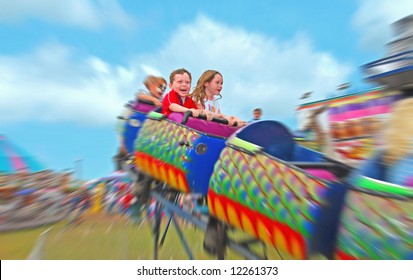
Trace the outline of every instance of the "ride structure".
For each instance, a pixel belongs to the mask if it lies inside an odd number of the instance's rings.
[[[234,241],[227,232],[237,230],[247,233],[253,241],[277,248],[281,258],[310,259],[322,257],[329,259],[413,259],[413,183],[413,167],[404,172],[406,181],[395,183],[391,175],[400,174],[402,170],[393,169],[393,173],[389,172],[383,158],[387,151],[382,146],[373,144],[368,146],[369,152],[357,159],[357,165],[349,164],[340,158],[336,158],[300,145],[286,126],[276,121],[257,121],[239,129],[222,124],[189,117],[189,113],[185,115],[173,113],[168,118],[151,110],[136,136],[132,160],[123,162],[123,167],[133,176],[136,194],[144,203],[149,196],[157,200],[155,230],[155,254],[162,243],[171,221],[175,224],[189,258],[194,257],[173,215],[179,215],[205,230],[204,248],[224,259],[227,244],[247,258],[266,258],[252,253],[249,241]],[[411,74],[413,67],[411,35],[409,31],[413,21],[411,16],[396,22],[397,30],[404,30],[403,36],[390,45],[397,53],[363,66],[368,81],[381,83],[381,103],[369,102],[377,97],[374,90],[367,104],[372,111],[365,111],[359,106],[349,111],[361,117],[371,117],[377,106],[388,106],[388,114],[392,114],[392,107],[404,99],[412,96],[413,82]],[[207,201],[204,219],[198,219],[176,205],[180,194],[194,194]],[[161,211],[164,206],[171,215],[160,243]],[[333,122],[344,122],[333,113],[338,111],[332,106]],[[407,50],[397,48],[397,42],[407,43]],[[366,135],[353,135],[352,140],[364,139]],[[370,139],[376,140],[375,136],[369,135]]]

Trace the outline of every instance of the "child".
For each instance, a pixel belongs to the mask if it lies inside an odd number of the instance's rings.
[[[194,101],[200,109],[204,109],[208,111],[213,113],[213,117],[219,118],[223,118],[227,120],[229,125],[233,125],[236,121],[239,127],[241,125],[244,123],[236,117],[232,116],[230,117],[225,115],[221,113],[219,101],[222,97],[220,93],[222,89],[223,82],[223,78],[222,74],[215,70],[206,70],[201,76],[198,81],[196,86],[191,95]],[[218,96],[218,98],[215,97]]]
[[[262,110],[261,108],[257,108],[253,110],[253,119],[249,122],[257,121],[261,119],[262,115]]]
[[[207,115],[207,119],[212,120],[212,116],[204,110],[198,109],[192,98],[188,96],[190,90],[192,77],[189,71],[183,68],[172,71],[170,78],[170,82],[169,86],[172,90],[164,97],[162,107],[162,114],[169,116],[173,112],[181,112],[183,113],[189,110],[192,112],[192,117],[197,117],[201,114]]]
[[[121,114],[120,118],[117,124],[118,140],[119,138],[120,147],[117,155],[114,156],[114,160],[116,164],[116,170],[122,170],[121,161],[126,158],[128,154],[127,150],[124,143],[124,135],[126,122],[133,113],[133,109],[136,109],[138,105],[138,99],[146,100],[153,102],[156,107],[160,107],[162,104],[162,97],[164,92],[166,88],[166,80],[162,77],[157,77],[152,75],[148,75],[144,80],[144,84],[148,90],[140,90],[136,93],[135,100],[131,100]]]
[[[166,88],[166,80],[162,77],[158,77],[150,75],[144,80],[144,84],[149,91],[150,92],[141,91],[137,93],[136,97],[143,100],[152,101],[156,107],[162,106],[162,97]]]

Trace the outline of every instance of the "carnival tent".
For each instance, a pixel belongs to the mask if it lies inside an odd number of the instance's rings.
[[[38,160],[28,153],[15,145],[8,140],[5,135],[0,135],[0,172],[9,173],[14,173],[18,171],[37,172],[45,169],[44,167]]]

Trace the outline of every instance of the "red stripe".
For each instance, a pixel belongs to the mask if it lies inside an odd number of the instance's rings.
[[[303,236],[298,232],[289,227],[289,226],[278,221],[273,220],[266,216],[245,206],[222,195],[216,193],[210,188],[208,192],[208,196],[212,203],[214,200],[218,200],[224,208],[226,215],[226,222],[232,225],[235,225],[228,220],[227,212],[226,210],[228,205],[232,206],[236,211],[240,220],[241,213],[247,216],[253,224],[255,235],[259,238],[257,231],[258,221],[260,220],[270,231],[270,236],[273,241],[274,239],[274,233],[273,229],[277,229],[281,231],[286,238],[289,253],[293,252],[292,251],[292,240],[295,239],[304,253],[304,257],[307,258],[306,242]],[[272,245],[277,246],[277,243]],[[208,206],[211,207],[211,205]]]

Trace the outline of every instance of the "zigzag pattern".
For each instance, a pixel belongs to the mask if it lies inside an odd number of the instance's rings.
[[[252,155],[227,147],[223,151],[217,164],[210,182],[210,189],[208,194],[214,215],[223,220],[250,233],[266,242],[285,249],[290,253],[301,259],[307,255],[307,247],[312,235],[314,235],[317,221],[325,201],[328,185],[286,165],[262,154]],[[301,237],[292,238],[291,232]],[[286,242],[274,242],[274,240],[283,240]],[[254,213],[249,216],[249,212]],[[269,229],[266,225],[271,225]]]
[[[145,173],[161,181],[166,183],[171,187],[184,192],[190,191],[186,177],[185,163],[189,161],[188,152],[190,148],[199,137],[198,133],[183,126],[171,122],[152,120],[148,119],[142,128],[139,136],[135,143],[135,164]],[[180,145],[184,143],[187,145]]]

